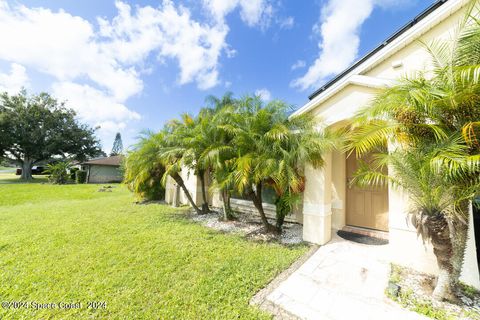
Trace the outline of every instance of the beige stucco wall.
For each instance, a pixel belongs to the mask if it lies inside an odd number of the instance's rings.
[[[306,168],[307,180],[304,196],[304,239],[315,243],[324,244],[330,240],[332,231],[340,229],[345,226],[346,173],[345,160],[345,155],[340,152],[336,152],[328,156],[328,160],[324,168],[319,170]],[[424,244],[417,236],[412,226],[407,223],[408,201],[408,195],[401,191],[389,187],[389,233],[391,261],[411,267],[424,272],[436,273],[437,269],[436,260],[430,245]],[[336,126],[344,121],[352,118],[359,109],[367,106],[378,90],[374,88],[350,83],[328,98],[324,99],[309,111],[319,119],[319,126]],[[429,56],[419,42],[407,40],[391,55],[386,57],[359,75],[384,79],[396,79],[404,75],[411,75],[420,70],[426,70],[429,66]],[[421,40],[427,43],[433,39],[450,37],[456,30],[458,24],[464,16],[464,9],[453,13],[439,24],[428,29],[421,35]],[[468,240],[464,271],[461,278],[470,284],[480,288],[474,240],[471,236]],[[400,63],[401,67],[392,67]]]
[[[197,177],[191,170],[184,168],[180,174],[184,182],[184,183],[196,205],[201,205],[202,201],[202,197],[200,180]],[[170,177],[168,177],[166,183],[166,194],[165,199],[166,203],[171,204],[176,206],[183,205],[190,205],[187,197],[181,188],[179,188],[175,181]],[[208,180],[207,182],[207,189],[208,187]],[[211,199],[211,196],[208,197]]]
[[[465,13],[465,8],[455,12],[438,24],[424,33],[419,39],[403,47],[401,50],[397,51],[382,62],[377,65],[373,68],[362,74],[380,78],[395,79],[404,75],[413,75],[419,71],[429,70],[431,63],[429,56],[421,42],[429,43],[433,40],[450,39],[455,35],[458,30],[458,25],[464,17]],[[391,67],[393,62],[402,62],[402,66],[398,68]]]
[[[122,173],[119,167],[114,166],[94,165],[89,165],[88,174],[87,172],[88,183],[104,183],[117,182],[121,182],[123,179]]]

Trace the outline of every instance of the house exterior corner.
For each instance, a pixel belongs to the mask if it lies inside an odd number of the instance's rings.
[[[391,261],[428,273],[436,273],[438,269],[431,245],[422,243],[414,229],[408,222],[409,202],[407,193],[390,187],[382,190],[356,188],[350,184],[352,174],[359,160],[338,151],[326,156],[325,166],[321,169],[306,168],[306,186],[303,206],[304,240],[323,245],[329,242],[333,233],[346,227],[351,227],[369,230],[377,230],[388,235]],[[417,21],[373,54],[362,60],[321,90],[313,95],[308,103],[293,114],[309,113],[322,120],[320,125],[333,127],[340,126],[353,117],[358,110],[367,106],[378,90],[403,76],[428,69],[430,64],[427,53],[418,40],[428,42],[434,39],[446,39],[450,37],[464,17],[468,1],[446,1]],[[480,288],[480,283],[472,221],[470,221],[469,236],[462,280],[471,285]]]

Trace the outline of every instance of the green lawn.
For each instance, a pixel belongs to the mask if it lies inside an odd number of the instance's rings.
[[[0,189],[0,301],[28,302],[31,308],[10,309],[0,308],[0,319],[65,319],[70,318],[91,319],[197,319],[270,318],[266,314],[247,304],[255,293],[306,251],[306,247],[284,247],[274,244],[261,244],[247,241],[240,237],[214,232],[184,218],[185,211],[158,204],[135,205],[131,194],[123,187],[118,186],[111,192],[97,192],[99,185],[1,184]],[[81,309],[47,309],[33,310],[33,303],[81,303]],[[98,309],[87,308],[87,304],[94,301],[107,303]]]
[[[11,172],[0,172],[0,184],[24,183],[26,183],[20,180],[20,176],[15,175],[14,171]],[[28,183],[44,183],[48,182],[48,179],[46,175],[34,175],[33,177],[34,179]]]

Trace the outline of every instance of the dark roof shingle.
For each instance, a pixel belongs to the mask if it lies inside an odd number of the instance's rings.
[[[115,156],[112,156],[98,159],[87,161],[81,164],[88,165],[96,165],[115,166],[120,166],[123,158],[123,156],[119,155]]]

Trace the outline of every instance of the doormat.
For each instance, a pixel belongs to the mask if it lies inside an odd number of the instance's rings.
[[[385,245],[389,243],[388,240],[384,239],[377,238],[355,233],[339,230],[338,232],[337,230],[337,235],[344,239],[358,243],[369,245]]]

